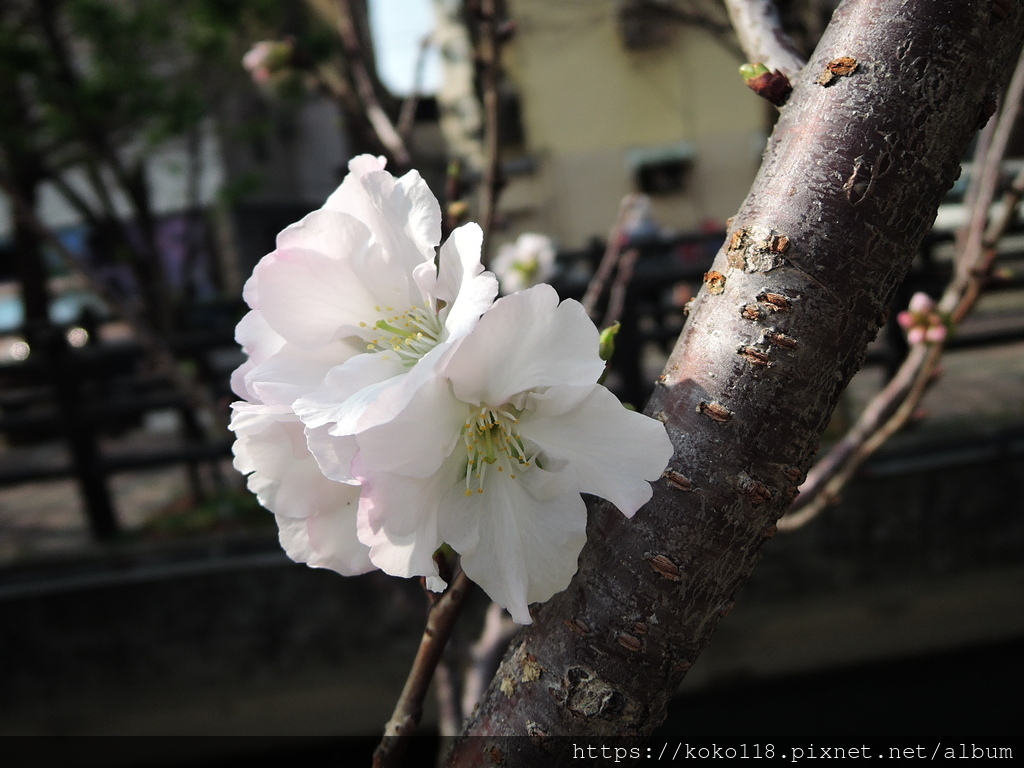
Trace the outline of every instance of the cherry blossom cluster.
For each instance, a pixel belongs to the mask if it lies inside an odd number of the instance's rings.
[[[626,409],[597,381],[603,371],[598,332],[577,301],[561,301],[550,286],[539,285],[496,300],[498,281],[480,265],[482,232],[474,223],[457,228],[437,253],[441,219],[440,206],[416,171],[397,179],[384,170],[384,159],[364,155],[351,160],[348,176],[321,208],[279,234],[275,250],[258,263],[243,292],[250,309],[235,332],[248,360],[233,374],[232,387],[243,401],[233,404],[234,461],[261,503],[276,515],[282,546],[293,560],[351,575],[379,569],[396,576],[421,576],[434,591],[445,588],[433,555],[445,543],[459,553],[463,570],[520,623],[530,623],[528,604],[545,600],[568,585],[584,542],[587,515],[580,493],[601,495],[630,517],[652,496],[649,482],[660,476],[673,450],[662,423]]]
[[[923,292],[917,292],[911,298],[908,309],[900,312],[897,316],[897,321],[907,334],[908,342],[913,345],[925,343],[940,343],[945,340],[948,332],[946,320],[936,308],[936,304],[932,298]]]

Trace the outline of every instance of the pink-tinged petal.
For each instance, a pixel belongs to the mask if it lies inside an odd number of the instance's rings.
[[[248,367],[244,375],[245,386],[258,397],[260,402],[270,404],[289,405],[319,385],[330,370],[357,354],[359,350],[347,341],[337,341],[316,349],[304,349],[287,344],[276,354],[257,365]]]
[[[923,292],[916,292],[911,298],[909,304],[909,309],[912,313],[919,314],[924,314],[934,309],[935,303],[929,295]]]
[[[404,376],[407,370],[395,353],[384,352],[357,355],[327,373],[322,382],[306,395],[295,400],[294,409],[308,427],[318,427],[329,424],[336,426],[332,431],[336,434],[354,434],[360,427],[359,420],[363,413],[381,397],[380,393],[397,377]]]
[[[360,543],[354,534],[355,525],[354,504],[336,514],[325,514],[303,519],[289,518],[278,515],[276,519],[279,529],[279,540],[286,554],[295,562],[304,563],[312,567],[328,569],[347,576],[365,573],[376,569],[369,558],[369,549]],[[316,549],[313,542],[324,547],[324,552]]]
[[[422,479],[436,472],[446,458],[456,452],[464,456],[465,450],[460,441],[460,435],[471,407],[453,398],[448,380],[437,376],[425,377],[405,406],[391,413],[388,422],[358,432],[356,439],[365,464],[387,472]]]
[[[909,311],[905,310],[898,313],[897,317],[897,321],[901,328],[907,330],[914,326],[915,320],[913,314]]]
[[[923,343],[925,339],[925,329],[919,326],[916,326],[909,329],[907,333],[908,343],[914,345]]]
[[[350,172],[342,184],[326,201],[324,209],[347,213],[368,226],[374,238],[391,256],[407,267],[408,273],[419,262],[432,259],[435,247],[440,239],[441,208],[429,188],[416,171],[411,171],[398,180],[383,170],[370,170],[371,160],[362,161],[358,164],[350,164]]]
[[[352,464],[353,474],[363,487],[364,492],[361,498],[359,532],[360,539],[371,546],[399,537],[405,537],[421,530],[431,553],[442,543],[436,535],[436,518],[439,505],[449,490],[460,481],[465,464],[454,457],[443,463],[437,472],[427,477],[419,478],[389,473],[367,464],[363,455],[358,453]],[[426,572],[406,575],[427,575]]]
[[[594,383],[605,368],[598,355],[599,337],[597,330],[578,302],[567,300],[559,304],[557,293],[549,285],[541,285],[497,300],[483,316],[472,333],[465,337],[445,367],[445,373],[451,379],[457,398],[469,403],[485,403],[496,406],[506,403],[516,395],[525,391],[561,383],[587,385]]]
[[[674,452],[662,422],[624,408],[607,389],[594,384],[590,389],[555,385],[542,394],[532,394],[518,424],[522,437],[542,449],[544,456],[565,462],[562,472],[571,474],[577,491],[596,495],[613,502],[626,516],[631,516],[653,495],[649,482],[659,478]],[[581,390],[587,394],[581,400]]]
[[[479,318],[492,304],[497,294],[498,284],[494,274],[484,271],[480,261],[483,233],[477,224],[468,224],[454,230],[440,251],[440,271],[433,295],[448,306],[445,318],[445,325],[449,338],[462,338],[474,328]]]
[[[306,529],[314,556],[304,561],[310,566],[330,569],[344,575],[355,575],[375,569],[370,556],[370,550],[357,539],[356,530],[359,490],[357,486],[341,486],[352,490],[344,506],[305,519]]]
[[[339,262],[339,269],[344,269],[345,279],[356,283],[352,290],[360,289],[354,296],[363,296],[361,303],[342,308],[368,320],[375,319],[383,314],[377,307],[395,307],[401,310],[422,303],[422,297],[411,279],[411,271],[427,263],[433,269],[433,250],[428,259],[416,254],[410,257],[408,251],[396,256],[384,248],[366,224],[344,213],[322,209],[313,212],[280,233],[277,240],[277,254],[316,252]]]
[[[238,438],[233,446],[235,468],[248,476],[248,485],[263,506],[280,516],[304,518],[327,513],[347,506],[359,493],[357,486],[336,482],[325,478],[307,447],[303,426],[299,420],[285,409],[236,403],[231,425]]]
[[[432,555],[442,543],[437,531],[438,508],[441,500],[454,483],[457,467],[449,465],[431,477],[420,479],[375,472],[371,477],[362,476],[359,469],[361,457],[357,457],[353,467],[363,483],[357,525],[358,536],[361,542],[370,547],[370,559],[378,568],[392,575],[404,577],[438,577],[438,570]]]
[[[944,324],[930,326],[925,332],[925,339],[930,342],[935,343],[940,343],[946,340],[947,330]]]
[[[259,401],[259,396],[249,388],[247,380],[250,371],[273,355],[279,352],[285,344],[284,339],[267,325],[261,313],[255,310],[247,313],[236,327],[235,338],[249,358],[233,372],[230,380],[232,391],[247,401],[254,402]]]
[[[336,340],[361,333],[360,322],[372,324],[378,315],[374,310],[375,300],[358,280],[352,280],[352,269],[346,264],[312,251],[277,252],[265,258],[255,267],[265,287],[261,292],[261,309],[268,324],[289,342],[307,348],[322,346]]]
[[[314,429],[306,427],[305,434],[308,450],[313,456],[322,474],[330,480],[342,483],[355,483],[352,466],[359,448],[354,437],[349,436],[339,437],[330,434],[327,426]]]
[[[393,306],[404,312],[417,297],[411,291],[411,281],[407,273],[397,270],[386,263],[378,246],[371,245],[368,232],[358,222],[347,220],[331,234],[339,252],[347,255],[342,258],[316,250],[293,248],[280,249],[267,256],[257,265],[255,273],[259,280],[259,303],[268,325],[290,342],[303,347],[321,346],[343,337],[372,333],[372,325],[384,315],[387,307]]]
[[[259,309],[258,298],[258,285],[255,273],[246,280],[243,286],[242,298],[251,309]]]
[[[586,507],[578,493],[570,492],[540,501],[530,491],[528,475],[543,472],[535,469],[514,479],[504,474],[491,476],[483,493],[473,493],[467,497],[460,486],[452,490],[442,504],[439,531],[442,538],[460,553],[462,568],[491,598],[509,611],[515,621],[521,624],[530,624],[529,603],[544,601],[567,586],[577,569],[578,557],[586,538]]]

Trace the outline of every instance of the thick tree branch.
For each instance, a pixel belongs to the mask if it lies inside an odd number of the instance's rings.
[[[558,737],[607,744],[641,741],[663,720],[668,702],[731,605],[805,473],[838,398],[855,371],[942,198],[957,174],[960,158],[978,126],[987,98],[1006,81],[1024,32],[1024,8],[986,2],[938,3],[928,0],[847,0],[837,13],[807,67],[800,73],[766,150],[764,164],[713,266],[726,280],[703,288],[646,412],[666,422],[677,452],[650,502],[630,521],[608,504],[593,504],[588,542],[572,585],[536,611],[534,623],[515,639],[465,735],[450,752],[448,765],[558,765],[571,761]]]

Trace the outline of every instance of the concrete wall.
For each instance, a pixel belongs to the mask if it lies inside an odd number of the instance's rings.
[[[517,23],[517,35],[505,50],[507,70],[521,103],[526,155],[537,163],[534,174],[513,178],[500,205],[518,231],[533,229],[553,235],[564,248],[579,248],[593,235],[606,236],[623,197],[636,190],[629,161],[636,152],[692,151],[692,164],[682,191],[653,197],[655,218],[666,227],[684,231],[696,229],[704,219],[723,221],[736,211],[758,168],[767,122],[765,106],[743,84],[736,70],[740,62],[709,34],[689,27],[673,26],[664,45],[642,50],[627,49],[620,38],[613,3],[549,3],[536,0],[511,0],[510,13]]]

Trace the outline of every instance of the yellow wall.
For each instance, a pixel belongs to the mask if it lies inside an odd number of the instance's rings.
[[[625,157],[629,149],[667,146],[689,141],[696,153],[684,192],[653,198],[655,216],[663,226],[682,231],[695,229],[704,218],[723,220],[735,213],[758,167],[766,123],[763,103],[743,85],[734,56],[705,32],[676,25],[668,45],[641,51],[627,50],[620,41],[614,15],[614,4],[605,0],[509,0],[510,15],[517,22],[517,34],[505,51],[505,66],[521,100],[527,155],[537,160],[538,168],[531,176],[514,178],[501,203],[516,232],[533,229],[552,235],[563,248],[581,247],[592,235],[606,236],[623,196],[635,191]]]

